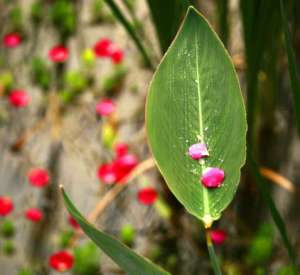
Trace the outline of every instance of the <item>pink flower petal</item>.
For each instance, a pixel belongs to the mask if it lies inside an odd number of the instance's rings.
[[[201,159],[202,158],[208,157],[209,155],[206,144],[202,143],[198,143],[190,146],[188,151],[190,156],[194,159],[197,160]]]
[[[116,109],[115,103],[110,99],[103,99],[97,103],[96,107],[96,111],[99,116],[107,116],[113,113]]]
[[[208,188],[216,188],[220,186],[223,182],[225,177],[225,174],[223,170],[218,168],[213,167],[209,167],[204,170],[201,179],[201,181],[204,186]]]

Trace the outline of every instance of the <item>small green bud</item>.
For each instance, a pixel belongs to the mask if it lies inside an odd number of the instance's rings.
[[[133,244],[136,233],[134,227],[130,224],[124,224],[121,229],[119,234],[120,236],[121,241],[128,245],[132,245]]]
[[[15,228],[14,224],[11,220],[7,219],[4,219],[2,223],[0,228],[1,232],[1,235],[5,237],[12,237],[15,233]]]
[[[93,66],[95,63],[96,58],[95,54],[93,50],[89,48],[88,48],[84,50],[82,54],[81,58],[84,64],[89,67]]]
[[[5,240],[3,243],[2,250],[3,248],[3,253],[8,256],[13,255],[15,251],[15,247],[14,243],[10,240]]]

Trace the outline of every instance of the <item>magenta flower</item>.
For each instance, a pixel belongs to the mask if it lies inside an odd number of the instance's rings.
[[[9,95],[9,99],[10,105],[16,108],[19,108],[26,107],[30,101],[30,97],[26,91],[22,90],[13,90]]]
[[[111,114],[116,110],[116,106],[114,102],[110,99],[105,98],[105,99],[100,100],[96,105],[96,111],[99,116],[107,116]]]
[[[55,63],[60,63],[64,62],[68,59],[69,55],[69,51],[65,46],[61,45],[56,45],[58,46],[54,46],[48,53],[48,56],[51,61]]]
[[[223,244],[226,239],[227,239],[227,235],[225,231],[220,229],[210,230],[210,235],[211,239],[214,244],[219,245]]]
[[[6,34],[3,38],[3,45],[7,48],[13,48],[18,47],[21,42],[22,41],[21,36],[17,33],[10,33]]]
[[[44,187],[49,184],[50,178],[48,171],[44,169],[40,168],[34,168],[30,170],[28,174],[28,179],[31,184],[36,187],[40,188]]]
[[[11,199],[12,198],[10,198],[6,196],[0,196],[0,216],[6,216],[8,215],[13,211],[14,207],[13,203]]]
[[[29,220],[33,222],[40,222],[43,218],[43,213],[40,209],[36,208],[30,208],[25,211],[25,217]]]

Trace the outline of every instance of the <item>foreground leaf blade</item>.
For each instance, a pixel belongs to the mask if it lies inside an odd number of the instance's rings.
[[[222,44],[205,19],[194,9],[194,8],[190,7],[182,27],[158,68],[151,83],[146,108],[146,123],[150,146],[158,167],[172,192],[188,211],[203,221],[208,228],[213,220],[217,220],[234,196],[240,177],[240,168],[245,163],[246,133],[246,123],[245,112],[238,80],[231,61]],[[219,167],[225,171],[225,180],[222,187],[208,190],[200,184],[199,178],[206,167]],[[202,164],[190,158],[187,154],[188,147],[200,140],[208,145],[210,155]]]
[[[107,234],[102,232],[97,229],[87,221],[85,219],[75,207],[63,189],[62,190],[63,196],[65,204],[69,212],[72,216],[79,224],[81,228],[91,240],[93,240],[97,246],[113,260],[127,273],[131,275],[170,275],[170,274],[154,264],[150,261],[143,257],[137,254],[119,241],[113,237]]]

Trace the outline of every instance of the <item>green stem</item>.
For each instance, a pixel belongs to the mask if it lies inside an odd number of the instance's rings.
[[[222,272],[219,263],[219,261],[215,252],[213,244],[211,238],[210,234],[210,230],[208,229],[206,229],[206,238],[207,246],[209,254],[211,264],[215,275],[222,275]]]
[[[131,23],[128,21],[114,1],[115,0],[105,0],[106,3],[110,8],[115,16],[120,22],[124,27],[132,39],[143,57],[145,62],[147,66],[153,70],[154,68],[150,58],[140,39],[136,33]]]

